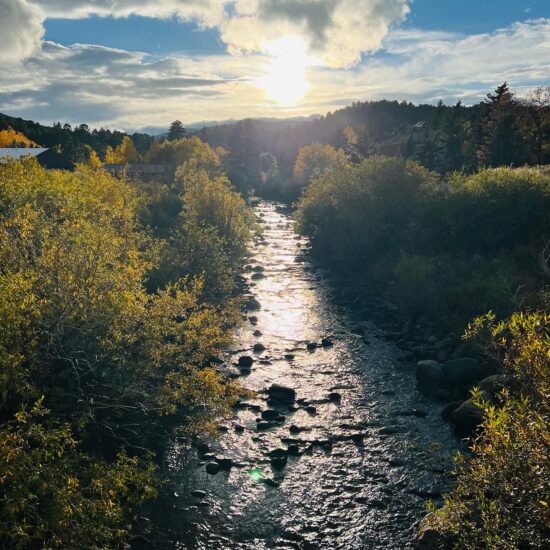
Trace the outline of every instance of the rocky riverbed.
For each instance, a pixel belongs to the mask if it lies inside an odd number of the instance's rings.
[[[264,230],[254,246],[251,260],[244,273],[249,285],[248,308],[237,331],[234,348],[228,352],[223,368],[256,394],[235,407],[234,416],[222,424],[219,436],[203,441],[196,449],[175,441],[165,463],[171,493],[151,511],[156,524],[164,527],[162,548],[197,549],[404,549],[413,547],[416,530],[428,499],[438,499],[450,486],[451,458],[459,444],[441,417],[442,404],[423,396],[417,389],[415,357],[403,353],[374,318],[356,318],[333,295],[326,273],[309,261],[307,240],[293,233],[291,217],[274,203],[262,202],[255,208]]]

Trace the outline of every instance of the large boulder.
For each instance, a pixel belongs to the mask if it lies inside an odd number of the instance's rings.
[[[432,360],[423,360],[417,362],[416,369],[416,379],[420,387],[426,389],[436,386],[444,386],[444,381],[442,368],[439,362]]]
[[[267,392],[271,400],[278,402],[290,404],[295,402],[296,397],[296,393],[294,389],[284,386],[277,384],[273,384],[268,388]]]
[[[431,521],[432,517],[431,513],[424,517],[424,518],[421,522],[415,538],[415,547],[419,550],[445,550],[452,547],[452,542],[448,536],[438,532],[433,526]]]
[[[464,402],[451,413],[450,417],[450,421],[453,425],[458,435],[462,437],[468,437],[472,435],[483,420],[483,410],[476,406],[472,398]],[[491,395],[486,391],[481,391],[481,397],[487,401],[491,401]]]
[[[484,379],[478,384],[478,388],[483,391],[485,391],[490,394],[493,399],[502,389],[511,387],[513,383],[513,377],[509,375],[501,374],[496,374],[488,377]]]
[[[464,357],[463,358],[453,359],[446,362],[442,365],[442,373],[447,385],[451,387],[461,387],[470,386],[480,381],[489,374],[487,367],[481,364],[478,360],[472,358]]]

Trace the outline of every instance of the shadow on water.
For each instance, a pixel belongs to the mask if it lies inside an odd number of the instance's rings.
[[[255,209],[265,230],[254,246],[250,268],[245,275],[250,281],[250,291],[262,307],[248,314],[236,331],[235,346],[225,358],[233,370],[240,355],[254,356],[253,368],[240,372],[242,385],[258,392],[256,398],[242,404],[224,424],[219,438],[208,442],[210,449],[206,455],[174,442],[165,462],[171,494],[156,503],[150,517],[165,529],[162,543],[150,546],[183,549],[331,549],[410,548],[418,520],[424,515],[426,499],[437,498],[449,485],[450,458],[458,445],[439,416],[440,408],[416,392],[413,365],[400,362],[396,348],[383,338],[383,332],[368,318],[358,323],[331,300],[331,288],[324,273],[308,262],[308,241],[294,234],[289,214],[273,203],[261,202]],[[296,390],[296,404],[267,402],[266,388],[275,383]],[[214,458],[231,460],[231,465],[214,475],[207,473],[206,464]],[[258,424],[262,410],[265,417],[277,419]],[[253,344],[262,344],[265,350],[253,352]],[[334,345],[320,345],[323,338],[329,339]]]

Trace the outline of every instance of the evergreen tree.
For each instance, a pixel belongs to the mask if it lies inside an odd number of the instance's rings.
[[[168,134],[167,139],[170,141],[174,141],[180,139],[186,135],[186,131],[183,124],[180,120],[176,120],[171,123]]]

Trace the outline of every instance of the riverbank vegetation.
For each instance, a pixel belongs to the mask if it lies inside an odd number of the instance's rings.
[[[33,160],[0,164],[0,431],[0,484],[3,501],[0,513],[0,538],[3,548],[110,548],[122,546],[132,535],[136,509],[144,501],[154,497],[157,484],[155,458],[176,428],[189,436],[213,429],[216,420],[225,415],[241,390],[218,374],[212,362],[229,341],[231,328],[240,315],[234,279],[252,231],[251,211],[219,169],[215,176],[190,154],[181,168],[177,181],[163,187],[130,183],[113,178],[100,168],[78,167],[75,172],[45,171]],[[158,212],[167,196],[176,198],[167,217]]]
[[[299,231],[311,238],[314,254],[358,287],[374,285],[414,319],[428,319],[444,330],[462,331],[475,318],[466,334],[483,346],[487,360],[506,383],[500,392],[473,391],[475,404],[484,412],[481,428],[473,438],[471,459],[461,455],[457,461],[457,484],[442,506],[424,521],[419,538],[421,548],[546,548],[550,543],[548,489],[550,485],[549,399],[550,361],[550,327],[548,294],[550,222],[550,178],[543,168],[487,168],[471,174],[454,172],[443,176],[407,159],[373,156],[356,163],[338,162],[310,181],[297,205],[296,218]]]

